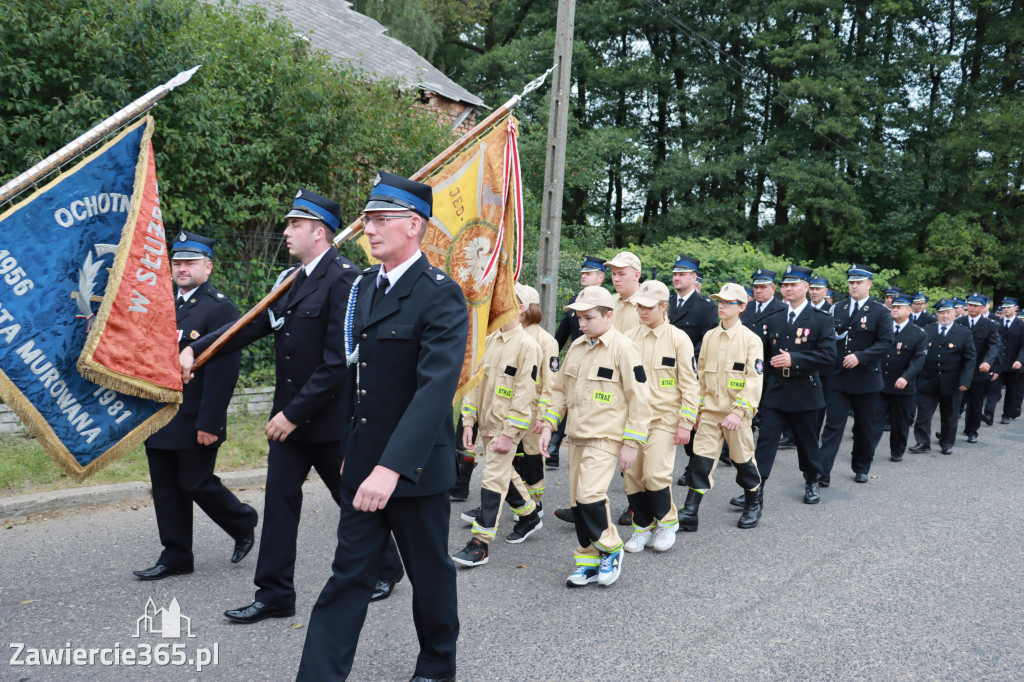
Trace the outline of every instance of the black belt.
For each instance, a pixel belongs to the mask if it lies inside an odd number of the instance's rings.
[[[782,378],[796,378],[808,376],[813,376],[816,372],[806,371],[802,371],[798,370],[794,371],[789,367],[785,367],[780,369]]]

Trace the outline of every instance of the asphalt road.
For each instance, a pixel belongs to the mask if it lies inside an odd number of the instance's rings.
[[[495,542],[488,565],[458,571],[461,629],[458,673],[460,680],[709,679],[1011,680],[1024,678],[1024,492],[1024,421],[983,428],[979,445],[958,444],[952,456],[908,454],[902,463],[890,463],[885,437],[867,484],[855,484],[849,468],[849,439],[845,443],[820,505],[804,506],[795,450],[782,451],[766,490],[764,519],[755,530],[736,529],[739,510],[727,504],[737,490],[732,469],[718,469],[717,485],[702,504],[699,532],[679,534],[676,546],[667,553],[626,554],[621,579],[613,586],[567,590],[563,581],[572,568],[575,531],[549,513],[568,500],[565,467],[549,473],[544,528],[521,545]],[[160,552],[152,507],[124,505],[61,513],[0,529],[0,640],[6,652],[0,663],[0,679],[283,680],[294,678],[311,606],[329,574],[337,511],[321,483],[311,480],[306,487],[296,572],[297,616],[245,626],[228,623],[221,611],[250,603],[256,552],[238,566],[228,563],[232,541],[197,510],[195,574],[153,582],[138,582],[129,571],[149,566]],[[370,607],[352,674],[353,680],[406,680],[411,676],[418,648],[411,618],[411,587],[404,580],[390,599]],[[12,642],[31,648],[142,648],[179,642],[185,661],[216,644],[219,661],[197,673],[194,666],[11,666]],[[160,609],[176,598],[194,637],[166,638],[147,632],[133,637],[149,597]],[[454,503],[450,548],[456,552],[471,537],[457,513],[475,505]],[[620,481],[610,491],[615,514],[626,505]],[[239,495],[262,511],[261,491],[249,488]],[[506,511],[501,520],[500,538],[512,528]]]

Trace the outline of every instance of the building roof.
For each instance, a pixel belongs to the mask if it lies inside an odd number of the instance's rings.
[[[352,9],[351,3],[344,0],[243,0],[248,4],[263,6],[273,16],[284,16],[298,32],[307,37],[313,46],[326,52],[336,61],[349,64],[379,78],[392,78],[411,86],[436,93],[448,99],[477,106],[483,106],[483,100],[457,84],[408,46],[386,34],[386,28],[375,20]]]

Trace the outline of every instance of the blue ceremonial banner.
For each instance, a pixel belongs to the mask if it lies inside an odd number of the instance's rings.
[[[81,481],[170,421],[178,406],[129,395],[86,380],[76,367],[90,331],[101,308],[110,308],[104,297],[117,292],[132,233],[142,196],[147,187],[146,168],[152,163],[150,143],[152,120],[148,117],[130,127],[74,167],[0,216],[0,394],[56,461],[77,481]],[[169,264],[154,257],[156,288],[171,295]],[[155,174],[149,191],[155,197]],[[173,329],[173,308],[169,321]]]

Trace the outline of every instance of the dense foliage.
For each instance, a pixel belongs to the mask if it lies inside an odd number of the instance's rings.
[[[156,120],[154,141],[165,222],[219,238],[216,281],[243,309],[262,297],[288,255],[281,240],[282,216],[299,186],[338,199],[348,220],[356,218],[377,168],[410,174],[450,143],[450,132],[435,120],[416,113],[413,93],[403,93],[389,83],[369,83],[315,51],[283,21],[271,21],[263,10],[231,6],[216,6],[193,0],[15,0],[5,3],[0,32],[0,182],[13,177],[142,94],[195,64],[203,65],[192,80],[166,97],[153,112]],[[260,363],[261,379],[273,368]],[[347,254],[357,260],[363,257],[354,248]]]
[[[656,245],[673,234],[745,242],[769,252],[820,265],[857,261],[896,271],[895,284],[1023,294],[1024,263],[1014,249],[1024,235],[1024,0],[577,0],[564,221],[568,244]],[[463,84],[496,105],[551,64],[557,3],[532,0],[470,0],[459,13],[446,1],[434,2],[431,29],[443,37],[433,50],[436,62]],[[524,179],[540,197],[548,108],[541,90],[522,106]],[[420,0],[390,0],[389,20],[401,24],[401,4]]]

